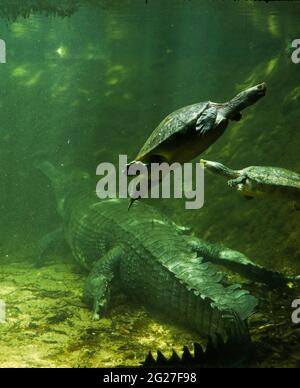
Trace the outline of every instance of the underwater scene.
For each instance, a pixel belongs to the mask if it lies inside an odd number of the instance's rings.
[[[119,367],[254,368],[300,368],[300,24],[300,2],[275,2],[200,0],[0,0],[0,181],[0,368],[115,368]],[[149,187],[153,182],[159,193],[165,182],[170,185],[169,195],[155,197]]]

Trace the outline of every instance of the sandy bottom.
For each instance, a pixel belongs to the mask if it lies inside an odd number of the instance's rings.
[[[58,258],[38,269],[33,264],[22,261],[1,260],[0,289],[0,299],[6,302],[7,310],[6,322],[0,324],[0,367],[98,367],[139,366],[149,351],[162,350],[167,356],[173,348],[179,352],[185,344],[191,349],[194,341],[200,342],[198,337],[175,326],[159,322],[157,319],[152,319],[146,311],[129,303],[123,296],[116,296],[107,317],[97,321],[92,321],[90,310],[82,303],[81,296],[86,274],[72,263],[61,263]],[[271,293],[256,287],[257,294],[262,301],[259,311],[250,321],[250,328],[256,351],[253,359],[247,366],[280,367],[300,367],[300,325],[296,326],[291,323],[291,301],[300,296],[299,289],[293,289],[289,295],[280,291]]]
[[[185,345],[192,347],[193,342],[199,339],[191,334],[175,327],[152,320],[143,309],[132,306],[121,295],[116,298],[107,318],[92,322],[90,310],[82,303],[81,296],[86,274],[80,272],[74,265],[66,263],[54,263],[38,268],[31,264],[20,262],[2,262],[0,278],[0,299],[6,302],[6,323],[0,323],[0,367],[95,367],[138,366],[145,358],[149,350],[161,349],[167,354],[171,352],[172,347],[179,351]]]

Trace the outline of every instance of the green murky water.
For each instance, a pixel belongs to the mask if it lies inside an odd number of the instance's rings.
[[[89,313],[80,296],[86,274],[74,264],[67,248],[61,247],[50,253],[41,270],[34,268],[36,247],[41,238],[60,224],[53,192],[48,182],[35,167],[38,160],[48,160],[63,169],[83,169],[93,176],[97,165],[102,161],[117,162],[119,154],[135,155],[151,132],[166,115],[178,108],[200,101],[226,101],[243,88],[265,81],[268,85],[268,96],[246,112],[243,120],[230,126],[222,138],[203,155],[204,159],[220,161],[233,168],[240,169],[250,165],[266,165],[284,167],[300,173],[299,149],[300,141],[300,66],[291,61],[291,42],[300,36],[299,20],[300,4],[293,2],[242,2],[163,0],[129,0],[119,1],[52,1],[52,8],[46,1],[30,12],[33,1],[21,1],[12,6],[9,1],[1,1],[0,38],[6,42],[7,64],[0,64],[0,182],[0,236],[0,266],[1,272],[0,299],[6,300],[8,307],[7,323],[0,325],[1,339],[1,366],[93,366],[138,365],[148,350],[179,348],[196,340],[192,334],[161,322],[119,296],[106,320],[91,323]],[[299,214],[288,203],[264,200],[246,201],[214,176],[206,176],[205,207],[199,211],[186,211],[180,200],[150,202],[175,221],[192,227],[195,233],[202,238],[240,250],[257,263],[286,274],[300,274],[300,239]],[[269,294],[251,327],[253,337],[260,348],[268,347],[251,365],[300,367],[299,327],[291,324],[291,301],[300,296],[296,287],[289,295]],[[258,289],[253,291],[262,296],[264,292]],[[63,18],[56,13],[69,15]]]

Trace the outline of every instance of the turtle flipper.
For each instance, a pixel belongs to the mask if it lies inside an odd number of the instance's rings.
[[[93,319],[98,319],[104,314],[110,299],[111,287],[112,281],[116,272],[117,266],[123,254],[123,251],[121,247],[115,247],[109,251],[106,255],[99,259],[94,265],[91,272],[86,281],[83,298],[84,302],[92,306],[93,310]]]
[[[233,188],[239,188],[240,185],[244,185],[246,181],[247,177],[244,175],[243,175],[239,176],[239,177],[228,181],[228,185]]]
[[[211,106],[203,110],[203,111],[200,115],[197,120],[196,127],[196,131],[198,131],[203,135],[204,135],[209,131],[215,127],[217,116],[218,111],[217,111],[216,107]]]

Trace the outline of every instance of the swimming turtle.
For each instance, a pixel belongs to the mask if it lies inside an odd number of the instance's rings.
[[[146,167],[152,163],[159,163],[166,162],[169,164],[176,162],[182,163],[190,161],[202,153],[223,134],[230,120],[238,121],[242,118],[241,111],[256,102],[266,94],[266,84],[262,83],[243,91],[237,95],[231,100],[225,103],[215,103],[210,101],[202,102],[182,108],[172,113],[163,120],[147,140],[135,159],[127,165],[127,172],[130,165],[143,163]]]
[[[282,168],[259,166],[253,166],[240,170],[233,170],[220,163],[204,160],[199,161],[210,171],[226,178],[231,178],[228,182],[228,186],[235,188],[245,196],[246,198],[251,199],[255,197],[271,197],[295,202],[296,209],[300,210],[300,174]]]

